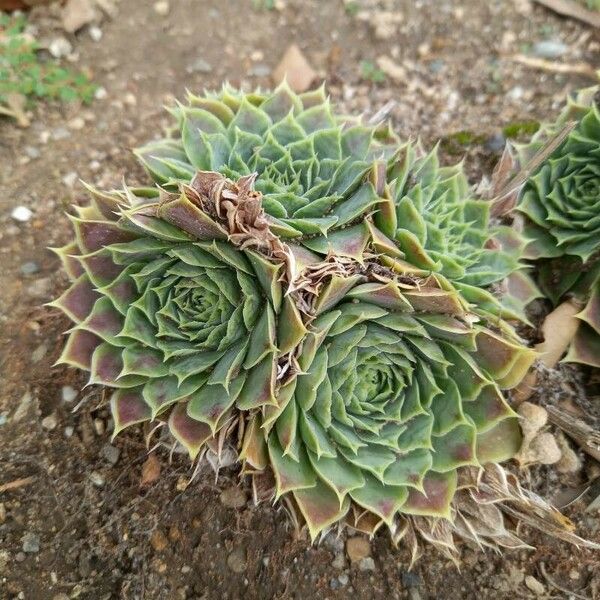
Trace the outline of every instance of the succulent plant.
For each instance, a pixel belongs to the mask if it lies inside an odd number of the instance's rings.
[[[530,176],[521,193],[518,209],[526,216],[524,235],[531,240],[524,255],[539,265],[539,286],[555,305],[567,297],[572,297],[581,303],[583,310],[577,315],[581,322],[564,360],[600,367],[600,109],[598,105],[598,87],[581,90],[572,98],[554,123],[542,127],[529,144],[517,147],[520,164],[526,166],[535,154],[553,139],[560,142],[557,147]]]
[[[505,310],[483,286],[500,281],[518,265],[511,252],[522,243],[505,229],[489,230],[487,206],[470,199],[460,168],[440,169],[435,154],[423,155],[418,146],[397,144],[389,130],[334,118],[320,91],[296,97],[284,85],[271,95],[233,93],[191,98],[192,107],[175,109],[183,137],[155,142],[137,153],[163,188],[128,188],[108,194],[91,189],[91,202],[71,216],[76,240],[57,251],[73,284],[54,304],[75,321],[60,361],[90,371],[90,382],[115,388],[111,402],[116,434],[131,423],[161,421],[194,460],[209,447],[218,451],[228,436],[236,443],[246,472],[253,476],[257,498],[266,488],[301,513],[313,537],[341,520],[370,533],[386,522],[397,539],[422,537],[449,552],[454,533],[484,544],[516,546],[520,541],[505,529],[500,511],[491,505],[510,499],[519,506],[511,514],[525,515],[527,505],[544,512],[541,503],[527,498],[492,465],[514,456],[521,442],[517,420],[502,394],[520,381],[535,358],[501,317]],[[478,481],[490,486],[478,497]]]
[[[397,271],[412,274],[441,273],[451,280],[468,300],[486,310],[505,317],[523,318],[523,307],[532,297],[519,295],[520,254],[526,242],[510,227],[490,227],[490,203],[473,197],[461,165],[440,167],[436,149],[426,154],[419,143],[400,143],[389,127],[365,125],[360,119],[334,115],[323,88],[296,96],[284,82],[272,93],[243,94],[228,87],[201,98],[190,93],[187,106],[179,105],[171,111],[176,119],[169,138],[151,142],[135,151],[156,183],[170,191],[191,180],[197,170],[217,171],[233,180],[257,172],[255,189],[263,194],[263,206],[273,232],[284,240],[299,244],[325,257],[330,252],[362,262],[368,252],[383,256],[382,260]],[[506,280],[513,275],[512,285],[504,285],[501,307],[499,300],[483,288]]]

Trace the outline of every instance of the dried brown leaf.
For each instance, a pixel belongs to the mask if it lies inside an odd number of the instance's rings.
[[[317,75],[300,49],[296,44],[292,44],[287,49],[280,63],[275,69],[273,73],[273,79],[276,84],[286,79],[292,90],[298,93],[308,90],[315,79]]]

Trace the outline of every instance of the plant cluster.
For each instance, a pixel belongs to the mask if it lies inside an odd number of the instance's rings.
[[[518,452],[522,434],[504,393],[520,383],[535,358],[506,320],[520,318],[530,297],[520,260],[527,241],[512,228],[491,224],[489,203],[474,197],[460,166],[440,167],[436,151],[425,152],[419,144],[400,142],[390,128],[334,113],[322,89],[297,95],[284,83],[272,93],[242,93],[230,88],[189,99],[171,110],[175,121],[168,137],[137,149],[136,154],[158,186],[105,193],[91,189],[91,203],[70,216],[76,239],[56,251],[73,283],[54,303],[74,322],[60,361],[90,372],[90,382],[115,388],[111,400],[116,433],[135,423],[160,421],[194,459],[207,450],[221,448],[225,439],[238,440],[239,459],[260,490],[273,476],[273,494],[301,514],[313,539],[333,524],[344,522],[370,534],[386,523],[396,540],[406,538],[416,554],[418,536],[452,555],[454,535],[492,546],[519,546],[519,538],[505,529],[499,505],[511,501],[512,516],[525,516],[533,509],[557,523],[553,513],[525,493],[498,465]]]

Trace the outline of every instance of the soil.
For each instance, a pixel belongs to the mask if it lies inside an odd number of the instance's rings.
[[[63,210],[69,203],[86,201],[78,178],[105,188],[148,181],[129,149],[161,134],[167,119],[160,107],[189,90],[217,87],[225,80],[248,87],[272,85],[268,77],[289,43],[295,40],[326,83],[334,101],[353,112],[374,113],[392,99],[397,101],[390,118],[401,136],[421,137],[428,146],[443,136],[453,143],[443,145],[446,160],[459,160],[463,153],[474,183],[488,174],[502,147],[503,126],[552,116],[569,90],[593,83],[589,78],[570,72],[559,74],[520,65],[512,59],[541,40],[560,40],[564,48],[554,62],[599,64],[599,33],[523,0],[396,0],[354,3],[367,12],[353,17],[340,0],[286,0],[270,11],[246,0],[171,0],[167,17],[159,16],[150,1],[119,2],[116,15],[102,24],[103,39],[95,43],[84,30],[72,38],[77,68],[85,68],[105,91],[91,106],[38,105],[28,129],[20,129],[10,120],[0,120],[0,487],[12,483],[15,487],[0,492],[0,599],[52,600],[165,599],[404,598],[417,599],[600,598],[599,555],[526,530],[521,533],[536,549],[497,554],[463,546],[461,570],[430,548],[411,573],[407,549],[393,547],[385,534],[378,534],[369,547],[373,561],[350,564],[344,550],[346,535],[329,534],[321,544],[312,546],[304,534],[297,534],[282,506],[254,505],[247,482],[231,467],[222,469],[218,479],[206,463],[194,479],[188,459],[159,445],[153,449],[159,461],[143,468],[148,452],[143,431],[132,429],[110,442],[111,424],[102,388],[86,387],[84,375],[53,364],[60,352],[67,321],[42,305],[66,287],[56,258],[46,247],[63,245],[71,235]],[[549,468],[532,469],[521,476],[546,497],[584,482],[598,467],[587,458],[582,472],[566,477]],[[580,535],[600,542],[599,512],[588,512],[582,499],[566,509]],[[378,84],[363,80],[360,64],[383,56],[389,57],[405,71]],[[588,374],[575,370],[578,387],[572,401],[588,407],[594,390]],[[57,36],[51,9],[39,8],[30,16],[42,35]],[[390,37],[375,27],[384,10],[400,22]],[[561,395],[572,371],[559,371],[552,380],[552,393]],[[26,224],[10,218],[13,207],[28,206],[34,214]],[[466,145],[456,148],[455,132],[474,132]],[[537,396],[547,400],[548,386]]]

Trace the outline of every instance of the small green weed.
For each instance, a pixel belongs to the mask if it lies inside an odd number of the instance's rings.
[[[0,112],[10,114],[9,110],[1,109],[14,103],[15,97],[31,102],[38,99],[55,99],[66,102],[78,100],[88,103],[93,99],[96,88],[86,75],[62,68],[53,60],[45,61],[37,54],[38,44],[24,33],[26,22],[23,16],[12,17],[0,12]]]
[[[362,78],[369,81],[373,83],[382,83],[386,81],[386,76],[384,72],[376,66],[376,64],[369,60],[363,60],[360,65],[360,72]]]

